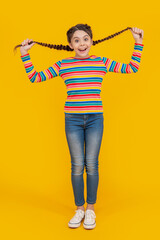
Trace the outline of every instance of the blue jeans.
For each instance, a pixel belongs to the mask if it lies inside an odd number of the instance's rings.
[[[99,180],[98,163],[99,165],[98,158],[101,144],[103,133],[103,126],[104,118],[103,113],[95,114],[71,114],[65,113],[65,131],[70,153],[71,157],[71,178],[74,195],[74,198],[76,206],[81,206],[85,203],[84,196],[84,184],[83,177],[84,167],[85,165],[87,176],[87,203],[92,204],[96,203],[97,195],[97,191]],[[85,144],[85,154],[84,151],[84,142]]]

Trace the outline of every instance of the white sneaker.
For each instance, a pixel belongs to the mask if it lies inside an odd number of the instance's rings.
[[[75,210],[76,213],[70,221],[69,220],[68,226],[72,228],[76,228],[80,226],[81,225],[81,221],[83,220],[85,213],[86,212],[80,209],[76,209],[78,210]]]
[[[95,228],[96,224],[95,217],[96,219],[96,215],[94,211],[90,209],[87,209],[85,212],[85,218],[83,224],[84,228],[87,229],[91,229]]]

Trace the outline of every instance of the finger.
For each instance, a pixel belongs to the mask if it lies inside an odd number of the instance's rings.
[[[32,41],[33,42],[33,39],[31,39],[30,42]],[[35,43],[31,43],[34,44],[35,44]]]
[[[32,40],[31,38],[29,42],[33,42],[33,38]],[[36,43],[32,43],[31,46],[32,46]]]
[[[25,39],[22,43],[23,46],[25,46]]]
[[[139,35],[140,33],[140,29],[136,28],[135,29],[135,33]]]
[[[142,36],[143,39],[144,34],[143,29],[141,32]]]
[[[139,34],[139,30],[136,26],[135,31],[138,35]]]
[[[137,33],[137,28],[135,26],[134,31],[134,33],[138,34]]]
[[[133,29],[134,32],[136,32],[135,27]]]

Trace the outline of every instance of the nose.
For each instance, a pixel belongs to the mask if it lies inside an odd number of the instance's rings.
[[[81,40],[80,45],[83,46],[84,44],[83,40],[82,42]]]

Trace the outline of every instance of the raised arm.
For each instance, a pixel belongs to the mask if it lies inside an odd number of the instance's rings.
[[[31,60],[30,55],[28,52],[27,54],[21,55],[21,59],[24,65],[26,73],[27,73],[29,80],[33,83],[37,83],[45,81],[54,77],[59,76],[59,72],[61,65],[61,61],[58,61],[51,66],[49,68],[39,72],[36,71],[33,65]]]
[[[143,51],[144,44],[138,43],[135,42],[134,46],[134,50],[132,54],[130,62],[128,64],[124,63],[121,63],[113,60],[109,58],[103,57],[102,58],[103,61],[106,67],[107,71],[107,72],[124,73],[136,73],[138,71],[140,64],[142,51]]]

